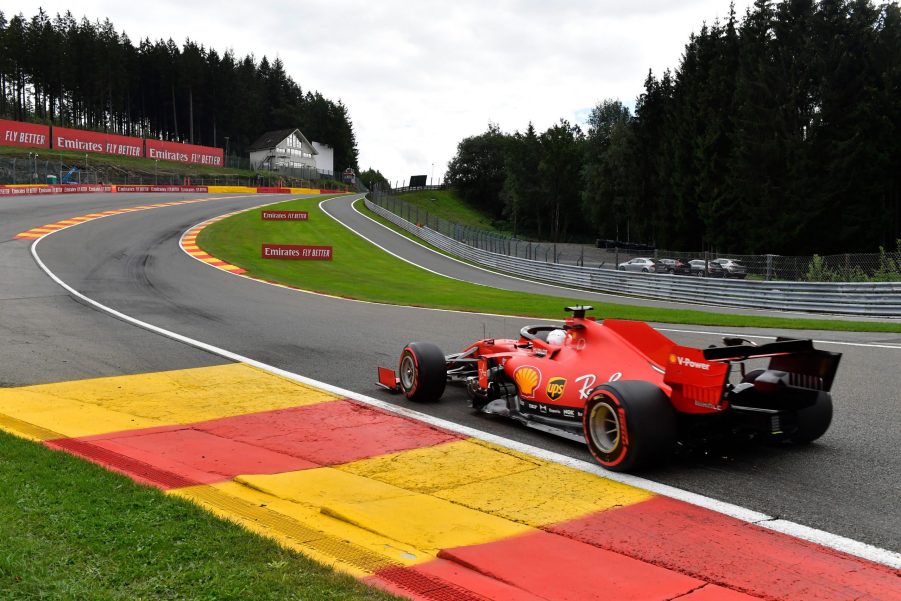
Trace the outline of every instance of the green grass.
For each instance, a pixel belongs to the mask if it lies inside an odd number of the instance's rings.
[[[457,197],[452,190],[425,190],[405,193],[397,196],[399,200],[428,212],[431,219],[439,217],[451,222],[485,230],[498,231],[488,216]],[[423,212],[421,221],[425,222],[425,216]]]
[[[220,519],[189,502],[137,484],[127,478],[74,457],[0,432],[0,600],[39,599],[104,600],[219,599],[328,600],[360,599],[387,600],[395,597],[371,588],[350,577],[335,572],[232,523]]]
[[[393,304],[559,319],[566,304],[589,303],[596,307],[595,315],[602,318],[617,318],[680,324],[796,329],[901,332],[901,323],[840,321],[825,319],[786,318],[725,314],[603,303],[584,300],[577,291],[567,298],[536,295],[501,290],[458,281],[433,274],[403,262],[375,248],[321,212],[317,206],[322,198],[309,198],[280,203],[271,207],[286,210],[309,210],[309,222],[285,222],[261,221],[259,209],[243,213],[209,226],[201,232],[197,243],[213,256],[246,269],[253,276],[310,290],[350,298]],[[334,246],[334,259],[330,261],[298,261],[260,258],[260,249],[263,242],[281,244],[328,245]]]

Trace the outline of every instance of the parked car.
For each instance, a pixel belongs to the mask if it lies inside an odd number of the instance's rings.
[[[731,278],[738,278],[742,279],[746,278],[747,274],[746,266],[742,264],[737,260],[725,258],[716,258],[713,262],[722,266],[725,271],[724,277]]]
[[[657,260],[662,264],[666,273],[678,275],[691,275],[691,268],[688,263],[679,259],[669,259],[665,258]]]
[[[706,261],[702,259],[689,260],[691,275],[701,277],[724,277],[725,271],[722,265],[713,261]]]
[[[632,271],[649,273],[664,272],[663,266],[657,260],[650,258],[635,258],[629,261],[618,264],[618,271]]]

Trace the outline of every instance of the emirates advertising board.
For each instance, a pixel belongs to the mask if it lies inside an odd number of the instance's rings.
[[[59,150],[107,154],[119,156],[138,157],[143,157],[143,139],[107,133],[94,132],[58,127],[53,127],[53,148]]]
[[[265,259],[313,260],[318,260],[331,261],[333,257],[333,246],[327,246],[292,245],[270,244],[263,243],[261,250],[261,256]]]
[[[222,167],[224,154],[223,149],[196,145],[146,139],[146,158],[218,167]]]
[[[38,148],[46,149],[50,147],[50,126],[4,120],[0,119],[0,145],[7,146]]]

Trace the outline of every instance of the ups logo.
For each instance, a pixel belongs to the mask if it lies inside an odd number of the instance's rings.
[[[547,396],[551,400],[557,400],[563,396],[567,379],[558,377],[550,379],[546,391]]]

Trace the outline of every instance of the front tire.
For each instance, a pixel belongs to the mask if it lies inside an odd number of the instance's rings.
[[[586,405],[583,420],[583,430],[589,449],[596,460],[606,469],[619,472],[629,472],[661,462],[671,453],[676,441],[676,419],[675,412],[666,394],[655,385],[644,381],[620,381],[599,386],[592,393]]]
[[[443,394],[447,379],[447,366],[445,357],[441,349],[432,343],[424,342],[414,342],[408,344],[402,351],[399,364],[400,386],[405,397],[415,402],[428,402],[437,401]]]

